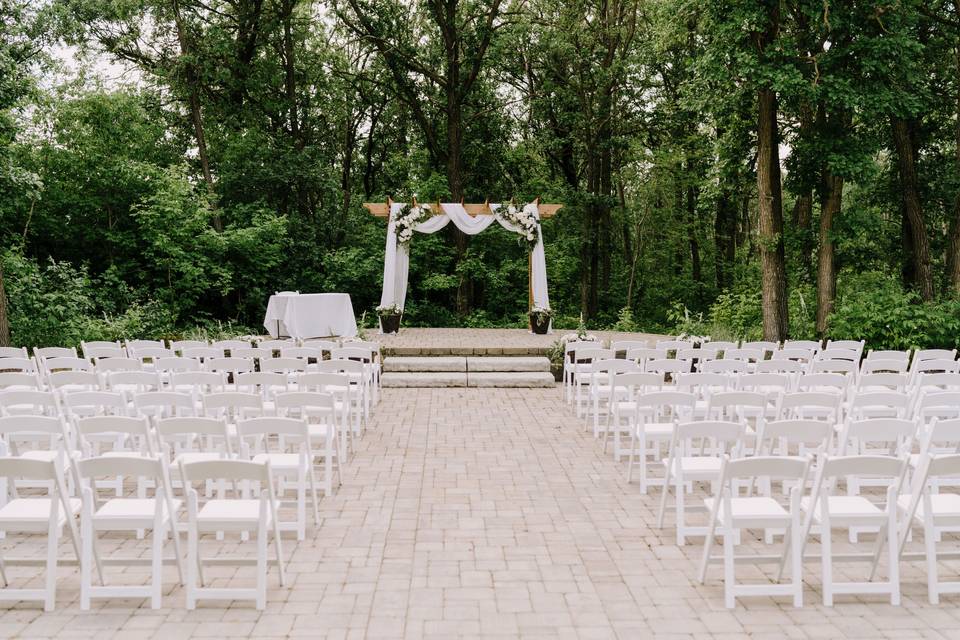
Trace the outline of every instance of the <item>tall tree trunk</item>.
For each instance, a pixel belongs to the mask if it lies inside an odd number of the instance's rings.
[[[761,88],[758,92],[758,143],[757,168],[759,219],[759,243],[762,272],[762,312],[763,336],[765,340],[779,341],[788,338],[789,324],[783,229],[782,198],[777,117],[777,100],[775,92],[769,88]]]
[[[718,289],[723,290],[731,284],[733,265],[735,259],[736,243],[736,222],[738,211],[735,195],[730,189],[721,184],[718,196],[714,227],[715,259],[716,284]]]
[[[199,94],[197,73],[193,63],[189,62],[186,67],[185,77],[188,88],[188,100],[195,137],[197,142],[198,154],[204,179],[209,195],[214,196],[214,186],[206,144]],[[172,0],[172,6],[181,58],[189,57],[191,53],[190,44],[180,10],[179,0]],[[222,220],[216,208],[214,208],[212,222],[214,227],[218,232],[223,230]]]
[[[686,219],[687,235],[691,259],[692,277],[696,285],[698,297],[702,297],[703,293],[703,278],[699,243],[696,232],[696,210],[697,196],[695,187],[690,183],[686,190]],[[688,171],[693,170],[688,164]]]
[[[812,221],[813,196],[811,187],[806,180],[802,180],[802,185],[795,201],[792,216],[792,222],[794,226],[800,233],[800,262],[804,273],[808,276],[812,273],[813,236],[811,228]],[[813,111],[809,103],[803,102],[800,108],[800,117],[799,121],[800,137],[807,140],[812,136],[814,131],[814,116]]]
[[[954,295],[960,295],[960,188],[959,186],[954,198],[954,213],[950,236],[948,260],[948,271],[950,287]],[[955,135],[955,151],[956,175],[960,175],[960,41],[957,41],[954,51],[956,78],[956,112]],[[960,16],[960,0],[953,0],[955,15]]]
[[[10,328],[9,325],[7,299],[5,292],[3,268],[2,263],[0,263],[0,347],[6,347],[11,346]]]
[[[916,170],[916,152],[913,131],[913,123],[897,116],[891,116],[891,124],[897,157],[904,212],[909,223],[909,230],[913,253],[914,284],[924,301],[933,300],[933,284],[929,250],[929,243],[921,204],[919,186]]]
[[[828,327],[828,318],[833,309],[836,291],[836,276],[832,232],[833,220],[841,210],[844,179],[833,174],[830,170],[824,168],[824,188],[820,219],[817,288],[816,332],[822,337],[826,334]]]

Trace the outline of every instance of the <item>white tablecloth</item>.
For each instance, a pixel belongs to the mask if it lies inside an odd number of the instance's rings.
[[[272,337],[287,336],[298,338],[308,338],[334,336],[352,337],[357,335],[357,326],[349,294],[341,293],[322,293],[318,294],[282,294],[272,295],[269,300],[264,321],[264,327]]]

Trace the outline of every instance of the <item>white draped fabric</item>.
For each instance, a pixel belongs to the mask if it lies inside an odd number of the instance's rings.
[[[404,203],[392,203],[386,239],[383,284],[381,306],[396,305],[402,309],[405,304],[409,266],[409,246],[399,244],[395,227],[395,218],[403,207]],[[416,226],[415,231],[422,233],[434,233],[442,229],[450,222],[467,235],[474,235],[483,231],[496,221],[509,231],[518,232],[518,228],[497,215],[485,215],[471,216],[460,203],[441,203],[441,212],[428,218]],[[531,252],[531,283],[534,307],[549,308],[549,302],[544,249],[542,235],[538,233],[537,243]],[[531,211],[539,218],[539,214],[535,203],[526,205],[525,210]],[[505,205],[493,204],[489,206],[494,213],[498,208]]]

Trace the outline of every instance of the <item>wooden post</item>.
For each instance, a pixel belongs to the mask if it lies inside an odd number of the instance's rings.
[[[528,250],[528,312],[533,308],[534,298],[533,300],[532,283],[532,251]],[[532,320],[528,315],[528,327],[532,332]]]

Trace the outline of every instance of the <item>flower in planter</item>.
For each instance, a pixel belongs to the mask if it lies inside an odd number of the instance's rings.
[[[403,309],[399,305],[394,304],[390,305],[381,305],[376,308],[378,315],[383,316],[402,315]]]

